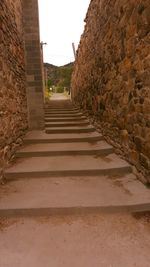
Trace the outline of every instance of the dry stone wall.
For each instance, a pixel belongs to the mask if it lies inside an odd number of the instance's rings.
[[[72,80],[72,93],[74,101],[79,104],[82,109],[86,110],[96,121],[107,139],[111,141],[141,173],[145,175],[147,182],[150,182],[150,0],[92,0],[87,14],[85,30],[82,36],[77,54]]]
[[[21,0],[0,0],[0,17],[1,23],[0,36],[1,40],[0,49],[0,169],[6,165],[13,155],[19,145],[22,141],[22,137],[27,129],[27,106],[26,101],[25,78],[24,48],[23,34],[22,17],[22,5]]]

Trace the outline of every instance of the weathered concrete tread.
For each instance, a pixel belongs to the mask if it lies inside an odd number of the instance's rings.
[[[76,111],[71,110],[67,111],[63,110],[65,111],[61,110],[56,110],[54,111],[50,110],[46,110],[45,112],[45,116],[47,114],[55,115],[53,114],[73,114],[71,115],[78,114],[83,114],[79,111],[77,111],[75,110]]]
[[[45,215],[54,214],[77,213],[87,213],[105,211],[103,212],[132,211],[150,210],[150,197],[149,190],[138,181],[133,174],[128,174],[118,178],[117,176],[111,177],[104,176],[90,177],[79,177],[75,179],[72,177],[64,178],[58,179],[60,178],[27,179],[16,181],[12,181],[5,190],[5,192],[1,192],[2,197],[0,200],[0,216],[29,215]],[[121,186],[117,185],[116,181],[120,182]],[[8,190],[9,196],[7,193]]]
[[[113,153],[113,147],[108,144],[104,141],[97,141],[99,142],[87,143],[89,142],[69,143],[62,143],[56,144],[58,143],[42,144],[31,144],[23,147],[17,151],[16,156],[19,157],[36,157],[42,156],[71,155],[75,154],[82,155],[89,155],[94,154],[105,155],[111,153]]]
[[[71,121],[71,122],[74,121],[74,122],[78,121],[80,122],[81,121],[87,120],[88,119],[84,116],[78,117],[64,117],[66,118],[60,117],[61,118],[57,117],[52,117],[50,116],[45,118],[45,122],[52,122],[56,121],[61,122],[66,121],[64,122]]]
[[[45,127],[65,127],[80,126],[78,127],[83,126],[85,126],[86,124],[86,126],[90,123],[86,120],[82,121],[73,121],[65,122],[67,121],[59,122],[47,122],[46,120],[45,125]]]
[[[51,118],[55,117],[59,118],[72,117],[74,118],[79,117],[79,118],[83,116],[83,114],[81,113],[74,113],[76,114],[67,113],[63,114],[65,113],[53,113],[55,114],[46,113],[45,116],[45,118],[49,117],[53,117]]]
[[[79,133],[94,132],[95,130],[95,128],[93,126],[89,125],[85,126],[72,126],[68,127],[70,126],[66,127],[45,127],[45,132],[48,133]]]
[[[124,173],[131,172],[131,166],[125,161],[121,159],[115,154],[111,154],[103,157],[90,155],[86,156],[85,155],[79,156],[65,156],[43,157],[36,157],[20,159],[17,162],[17,164],[12,166],[6,170],[5,174],[6,178],[10,179],[30,177],[45,177],[54,175],[55,176],[81,175],[95,175],[119,173],[123,174]]]
[[[30,131],[32,132],[28,132],[24,139],[24,143],[26,144],[43,143],[55,143],[66,142],[64,143],[71,142],[93,142],[101,140],[103,140],[103,136],[99,133],[95,131],[94,132],[80,133],[62,133],[48,134],[44,132],[46,131]]]

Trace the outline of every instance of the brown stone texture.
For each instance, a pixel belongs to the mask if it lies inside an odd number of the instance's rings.
[[[92,0],[87,14],[86,21],[85,30],[82,36],[77,54],[72,80],[72,93],[74,101],[79,104],[82,109],[87,110],[90,115],[97,121],[99,126],[106,137],[118,147],[130,162],[141,172],[146,176],[148,181],[150,181],[150,0]]]
[[[22,137],[27,128],[27,106],[26,101],[25,78],[24,48],[23,36],[22,17],[22,8],[20,0],[0,0],[0,21],[1,25],[0,30],[0,37],[1,41],[0,46],[0,168],[9,161],[12,156],[22,141]]]

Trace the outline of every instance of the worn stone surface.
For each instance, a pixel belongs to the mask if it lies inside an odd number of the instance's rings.
[[[133,165],[147,177],[147,181],[150,181],[150,110],[150,4],[149,0],[121,0],[104,0],[92,0],[87,14],[85,30],[82,36],[77,54],[72,80],[72,93],[74,100],[83,110],[87,110],[88,114],[92,116],[105,136],[113,142]]]
[[[62,216],[52,216],[48,217],[11,219],[1,218],[0,225],[0,249],[1,253],[0,262],[0,267],[34,267],[47,267],[51,266],[56,267],[86,267],[99,267],[149,267],[150,258],[149,247],[150,242],[149,227],[150,218],[148,214],[144,215],[116,214],[101,214]]]
[[[1,38],[0,55],[0,169],[10,160],[17,148],[22,142],[22,137],[27,128],[27,105],[26,101],[25,78],[25,72],[24,49],[23,35],[22,18],[22,9],[20,0],[16,1],[8,0],[0,0],[0,9],[1,27],[0,34]]]

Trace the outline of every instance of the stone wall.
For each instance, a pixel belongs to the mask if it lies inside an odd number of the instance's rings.
[[[0,18],[1,22],[0,35],[1,42],[0,47],[0,169],[8,162],[22,141],[22,137],[27,129],[27,106],[26,101],[25,78],[24,48],[23,34],[22,17],[22,11],[21,0],[0,0]]]
[[[87,110],[99,126],[106,138],[114,144],[139,171],[145,175],[146,179],[150,182],[150,0],[92,0],[87,14],[85,30],[81,38],[72,79],[72,95],[75,102],[79,104],[82,109]]]

